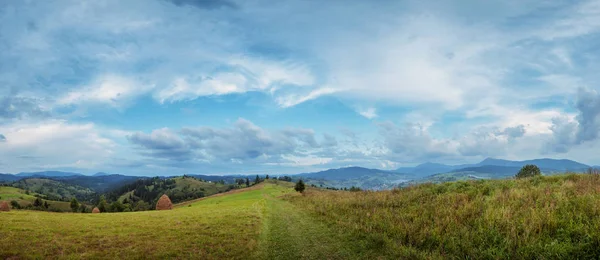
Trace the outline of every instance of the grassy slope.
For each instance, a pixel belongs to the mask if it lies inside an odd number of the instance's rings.
[[[100,214],[82,214],[15,211],[0,213],[0,258],[13,256],[49,258],[163,258],[167,257],[212,259],[217,258],[299,259],[448,258],[597,258],[600,253],[600,176],[582,175],[568,175],[518,180],[496,180],[423,185],[400,190],[377,192],[345,192],[310,189],[302,196],[292,191],[291,184],[279,185],[268,183],[247,189],[179,205],[175,210]]]
[[[346,230],[365,246],[361,251],[370,251],[369,255],[390,258],[494,258],[541,259],[568,258],[599,258],[600,252],[600,175],[562,175],[515,180],[492,180],[420,185],[400,190],[377,192],[344,192],[309,190],[305,196],[295,196],[288,199],[294,204],[304,209],[323,221],[336,226],[338,230]]]
[[[30,195],[27,195],[24,190],[18,188],[12,187],[0,186],[0,201],[8,201],[10,204],[10,201],[15,200],[23,207],[27,205],[32,204],[36,198],[34,195],[37,193],[30,193]],[[69,202],[44,200],[42,201],[47,201],[50,205],[50,209],[58,209],[64,211],[69,211],[71,210]]]
[[[175,188],[171,189],[166,192],[169,194],[184,193],[191,191],[202,191],[204,194],[204,196],[210,196],[219,193],[227,191],[229,189],[229,185],[224,185],[219,183],[211,182],[206,182],[193,178],[174,177],[175,183]],[[118,199],[121,203],[125,198],[129,198],[133,194],[132,190],[121,195]],[[152,190],[153,186],[148,186],[148,190]]]
[[[48,179],[34,178],[29,179],[24,179],[17,182],[12,185],[22,189],[27,189],[31,191],[35,192],[39,194],[45,194],[62,199],[70,199],[74,197],[78,197],[80,198],[92,195],[94,191],[90,189],[75,185],[68,184],[54,180]]]
[[[159,258],[169,257],[186,258],[245,258],[259,254],[257,250],[267,205],[267,198],[290,192],[292,188],[266,183],[254,189],[206,199],[194,203],[171,211],[154,211],[123,213],[83,214],[39,212],[31,211],[19,211],[1,212],[0,217],[0,253],[0,258],[15,256],[30,258]]]

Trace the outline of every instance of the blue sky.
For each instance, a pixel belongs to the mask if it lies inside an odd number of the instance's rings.
[[[169,0],[23,1],[11,0],[0,3],[0,172],[11,173],[42,170],[66,170],[90,173],[101,171],[137,175],[260,173],[294,173],[348,166],[359,166],[388,169],[428,162],[456,164],[476,162],[488,157],[522,160],[542,157],[574,159],[589,164],[600,164],[597,150],[600,145],[600,1],[353,1]]]

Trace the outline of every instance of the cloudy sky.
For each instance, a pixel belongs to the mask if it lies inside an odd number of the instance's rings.
[[[385,169],[409,166],[428,161],[451,164],[476,162],[488,157],[523,160],[542,157],[571,159],[590,164],[600,164],[600,1],[480,0],[442,1],[360,1],[166,0],[146,0],[42,1],[8,0],[0,2],[0,173],[46,170],[65,170],[91,173],[100,171],[137,175],[197,173],[212,174],[235,173],[294,173],[354,165]]]

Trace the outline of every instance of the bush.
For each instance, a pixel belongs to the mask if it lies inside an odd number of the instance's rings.
[[[521,169],[515,176],[517,179],[531,177],[536,176],[540,176],[541,174],[541,172],[539,168],[535,165],[526,165],[521,168]]]
[[[305,189],[305,185],[303,181],[300,178],[296,184],[294,189],[298,192],[302,193]]]
[[[10,206],[11,205],[13,209],[21,209],[21,207],[19,203],[17,202],[19,201],[13,200],[10,202]]]

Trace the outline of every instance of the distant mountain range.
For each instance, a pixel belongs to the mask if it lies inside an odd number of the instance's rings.
[[[350,167],[326,170],[318,172],[304,173],[293,175],[293,179],[301,178],[307,180],[312,184],[338,188],[355,186],[370,189],[384,189],[396,186],[401,183],[439,182],[466,179],[494,179],[514,176],[523,165],[534,164],[538,166],[544,174],[554,174],[568,171],[575,172],[585,172],[590,166],[579,162],[563,159],[550,159],[546,158],[521,161],[514,161],[492,158],[488,158],[480,162],[473,164],[449,165],[429,162],[412,167],[402,167],[391,171],[358,167]],[[27,172],[15,174],[0,174],[0,182],[11,182],[29,178],[48,178],[92,189],[98,192],[104,191],[116,185],[131,182],[144,177],[137,177],[99,172],[90,176],[79,173],[55,171],[42,171],[40,172]],[[237,178],[254,177],[245,175],[227,175],[223,176],[201,175],[190,175],[191,176],[209,181],[223,180],[231,184]]]
[[[410,174],[416,177],[423,177],[435,174],[450,172],[471,171],[477,172],[484,170],[486,173],[493,169],[500,172],[512,171],[516,168],[519,169],[525,165],[530,164],[534,164],[543,170],[555,172],[577,171],[583,171],[589,168],[591,166],[574,161],[565,159],[549,159],[547,158],[521,161],[514,161],[492,158],[487,158],[480,162],[475,164],[449,165],[434,163],[426,163],[413,167],[404,167],[396,169],[395,172],[401,173]],[[489,167],[491,166],[498,166],[496,167]]]
[[[318,172],[309,173],[305,173],[294,175],[294,177],[307,178],[322,178],[330,180],[342,180],[352,178],[360,178],[365,176],[369,176],[382,173],[387,174],[391,174],[390,172],[382,170],[375,169],[371,169],[360,167],[345,167],[347,168],[331,169],[327,170]]]
[[[25,177],[57,177],[76,176],[84,176],[83,174],[77,173],[68,172],[54,171],[44,171],[40,172],[24,172],[16,174],[16,176]]]
[[[363,188],[370,189],[382,189],[402,183],[442,182],[469,179],[495,179],[512,177],[525,165],[530,164],[534,164],[538,166],[544,174],[550,174],[563,173],[568,171],[575,172],[584,172],[591,166],[574,161],[563,159],[547,159],[549,158],[520,161],[514,161],[492,158],[488,158],[478,163],[474,164],[450,165],[429,162],[412,167],[404,167],[391,171],[364,168],[360,167],[350,167],[337,169],[333,169],[317,172],[294,175],[294,178],[300,178],[307,179],[308,183],[334,187],[349,187],[349,184]]]

